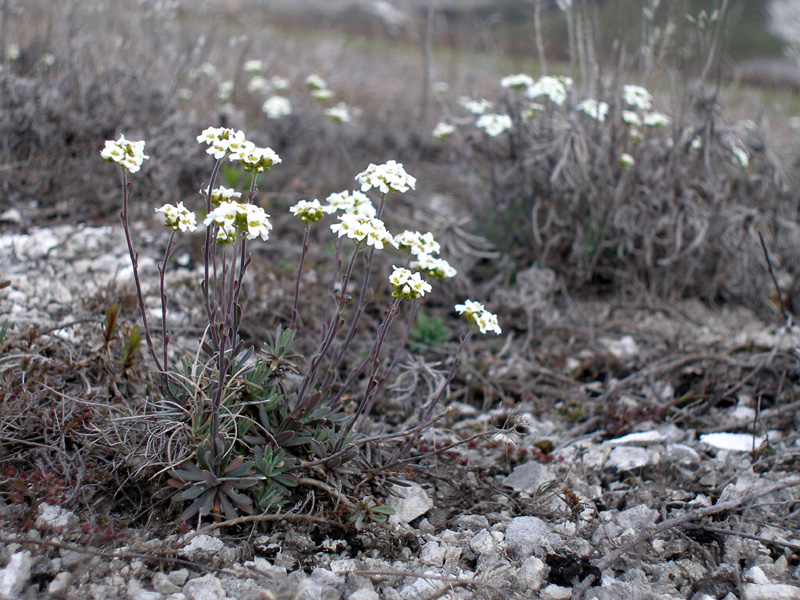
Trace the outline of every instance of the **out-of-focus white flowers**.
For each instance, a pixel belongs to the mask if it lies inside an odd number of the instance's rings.
[[[626,170],[630,168],[635,164],[635,160],[631,154],[627,153],[621,153],[618,158],[618,161],[621,167]]]
[[[511,75],[505,77],[500,80],[500,83],[503,88],[518,90],[526,89],[534,84],[534,80],[529,75],[522,73]]]
[[[735,164],[743,169],[747,168],[749,164],[749,155],[743,147],[735,140],[730,140],[728,141],[732,154],[733,162]]]
[[[387,194],[391,192],[399,192],[404,193],[409,189],[415,189],[416,179],[405,171],[402,163],[397,163],[394,159],[378,166],[372,163],[362,172],[358,174],[355,178],[361,185],[361,191],[365,192],[373,188],[377,189],[383,194]]]
[[[647,113],[643,116],[642,122],[646,127],[655,128],[667,127],[672,122],[669,116],[659,112],[655,111]]]
[[[641,119],[637,112],[629,110],[622,110],[621,113],[621,118],[625,124],[634,127],[641,127],[642,123]]]
[[[333,206],[329,205],[324,206],[316,199],[310,201],[303,199],[289,209],[291,214],[296,215],[303,223],[314,223],[320,220],[326,214],[330,214],[336,210]]]
[[[101,157],[108,162],[114,162],[126,172],[135,173],[140,169],[144,159],[149,159],[149,156],[144,155],[144,141],[132,141],[125,139],[124,135],[120,135],[119,139],[115,141],[107,140],[104,147],[101,151]]]
[[[14,62],[20,59],[21,53],[21,48],[19,44],[15,43],[9,43],[6,48],[6,55],[9,61]]]
[[[399,248],[407,251],[412,255],[417,256],[425,254],[438,254],[440,250],[440,245],[435,240],[431,232],[427,232],[423,234],[417,231],[406,230],[394,237],[394,245]]]
[[[451,124],[444,121],[439,121],[436,125],[432,131],[433,136],[440,140],[445,140],[449,138],[455,131],[455,127]]]
[[[383,222],[376,218],[359,217],[351,214],[346,213],[339,216],[339,222],[331,225],[331,229],[339,237],[346,236],[357,243],[364,242],[378,249],[384,248],[386,244],[393,244],[393,239],[391,234],[387,231]]]
[[[259,75],[255,75],[249,80],[247,84],[247,90],[251,93],[258,93],[266,91],[269,87],[269,83],[267,79]]]
[[[490,137],[496,137],[508,130],[512,128],[512,120],[510,116],[503,114],[487,113],[480,116],[477,120],[475,124],[477,127],[483,129]]]
[[[451,266],[448,261],[440,258],[431,256],[430,254],[419,254],[409,265],[412,269],[416,269],[423,272],[436,279],[442,279],[455,277],[457,273],[456,269]]]
[[[355,190],[351,192],[345,191],[331,194],[327,197],[326,201],[331,212],[340,211],[360,217],[373,218],[376,216],[377,212],[372,202],[367,195],[359,191]]]
[[[264,63],[260,60],[246,60],[243,65],[243,70],[248,73],[255,74],[261,73],[264,69]]]
[[[217,97],[221,102],[225,102],[229,100],[232,94],[234,89],[234,85],[233,81],[225,80],[219,84],[217,91]]]
[[[323,110],[323,113],[332,121],[336,123],[345,123],[351,121],[351,116],[349,108],[347,104],[342,101],[334,106]]]
[[[559,106],[565,102],[568,92],[572,86],[573,82],[571,78],[563,76],[544,76],[528,87],[526,94],[528,98],[533,99],[543,96]]]
[[[481,333],[493,332],[498,335],[502,333],[501,329],[499,326],[498,319],[496,315],[486,310],[481,303],[469,300],[465,300],[464,304],[459,304],[455,306],[455,310],[466,318],[466,320],[477,327]]]
[[[414,300],[422,297],[432,289],[431,285],[421,278],[420,272],[413,272],[405,268],[394,267],[393,274],[388,278],[393,288],[392,296],[396,298],[400,298],[404,300]]]
[[[187,209],[181,201],[176,205],[166,204],[160,208],[156,208],[155,211],[164,214],[165,218],[165,226],[174,230],[172,231],[192,232],[197,229],[195,214]]]
[[[540,114],[545,110],[545,105],[538,103],[530,103],[528,108],[521,113],[522,118],[526,121],[530,121]]]
[[[626,104],[641,110],[651,110],[653,97],[647,89],[638,85],[626,84],[623,87],[622,97]]]
[[[474,99],[464,96],[458,98],[458,103],[469,112],[475,115],[482,115],[492,108],[493,104],[492,102],[486,99]]]
[[[306,77],[305,81],[305,85],[311,90],[320,90],[327,89],[327,84],[324,79],[320,76],[316,74],[311,74]]]
[[[292,105],[288,98],[278,95],[273,95],[265,100],[261,108],[262,112],[267,116],[267,118],[275,120],[292,114]]]
[[[289,80],[281,76],[275,75],[270,78],[270,84],[274,90],[280,91],[284,90],[288,88],[290,84]]]
[[[577,104],[577,109],[588,116],[600,122],[604,122],[608,112],[609,107],[607,103],[598,101],[594,99],[586,99]]]
[[[319,102],[323,104],[329,101],[334,96],[334,92],[327,88],[325,89],[313,89],[311,92],[312,96]]]
[[[39,62],[40,67],[44,70],[46,70],[53,66],[55,62],[55,56],[50,53],[45,53],[41,55]]]
[[[221,202],[203,221],[206,226],[213,224],[217,226],[217,243],[231,243],[235,241],[238,233],[242,233],[248,240],[260,237],[266,241],[272,228],[269,217],[262,208],[256,205],[247,203],[241,203],[234,201]]]

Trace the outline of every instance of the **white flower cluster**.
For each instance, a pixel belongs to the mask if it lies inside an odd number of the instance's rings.
[[[560,106],[566,101],[568,90],[572,87],[573,81],[571,78],[563,76],[543,76],[528,88],[526,94],[528,98],[533,99],[543,96],[547,98],[552,102]]]
[[[226,201],[230,201],[234,198],[240,198],[242,194],[229,187],[221,186],[220,187],[212,189],[210,200],[212,204],[217,205],[221,202]],[[205,192],[205,190],[201,190],[201,194]]]
[[[253,204],[230,201],[222,201],[212,212],[208,214],[204,222],[207,227],[213,223],[218,226],[216,239],[218,243],[235,243],[238,232],[243,233],[247,239],[254,239],[259,236],[266,241],[272,228],[269,217],[262,208]]]
[[[264,63],[260,60],[246,60],[243,65],[243,70],[248,73],[254,74],[261,73],[264,69]]]
[[[288,98],[278,95],[273,95],[265,100],[261,108],[262,112],[266,115],[268,119],[275,120],[292,114],[292,105]]]
[[[372,202],[367,195],[359,191],[355,190],[351,192],[345,191],[331,194],[327,197],[326,201],[331,209],[330,213],[337,210],[360,217],[373,218],[376,216],[377,212]]]
[[[409,188],[415,189],[416,179],[404,170],[402,163],[397,163],[393,159],[384,164],[378,165],[371,163],[366,170],[354,177],[361,185],[361,191],[365,192],[373,188],[377,189],[383,194],[387,194],[391,192],[406,192]]]
[[[217,94],[218,99],[222,102],[227,102],[230,98],[233,93],[234,89],[234,82],[229,80],[225,80],[220,83],[218,87]]]
[[[629,110],[622,110],[621,113],[621,118],[625,124],[633,127],[637,127],[641,126],[642,122],[640,117],[637,112]]]
[[[440,250],[440,245],[434,239],[432,233],[428,232],[424,234],[417,231],[406,230],[394,237],[395,246],[410,253],[415,256],[419,256],[425,254],[438,254]]]
[[[654,111],[644,114],[642,121],[646,127],[655,128],[666,127],[671,123],[671,119],[663,113]]]
[[[330,214],[336,210],[334,206],[328,205],[324,206],[316,199],[310,201],[303,199],[289,209],[291,213],[299,218],[303,223],[313,223],[318,221],[326,214]]]
[[[523,73],[510,75],[501,79],[500,83],[503,88],[519,90],[528,88],[534,84],[534,80],[528,75]]]
[[[487,134],[492,137],[496,137],[508,130],[512,127],[512,121],[510,116],[503,114],[486,113],[480,116],[477,120],[475,124],[478,128],[484,129]]]
[[[119,139],[115,141],[107,140],[104,147],[101,151],[101,157],[108,162],[114,162],[125,172],[135,173],[139,170],[144,159],[149,159],[149,156],[144,155],[144,141],[132,141],[125,139],[124,135],[120,135]]]
[[[320,76],[316,74],[309,74],[305,80],[305,85],[311,90],[320,90],[327,89],[327,84],[325,80]]]
[[[594,99],[586,99],[577,104],[577,109],[592,118],[600,122],[604,122],[607,115],[609,107],[607,103],[598,101]]]
[[[623,169],[629,169],[635,164],[635,160],[631,154],[627,153],[621,153],[618,158],[618,162]]]
[[[336,123],[345,123],[351,121],[351,116],[349,108],[347,104],[342,101],[334,106],[323,110],[323,113],[332,121]]]
[[[492,108],[493,104],[492,102],[486,99],[473,99],[463,96],[458,99],[458,103],[469,112],[475,115],[482,115]]]
[[[451,124],[444,121],[439,121],[432,131],[433,136],[440,140],[445,140],[449,138],[455,131],[455,127]]]
[[[156,208],[155,212],[163,213],[165,217],[165,226],[174,230],[172,231],[192,232],[197,229],[195,214],[187,209],[181,201],[176,206],[171,204],[166,204],[160,208]]]
[[[457,273],[456,269],[451,266],[448,261],[426,254],[419,254],[416,261],[411,261],[410,267],[424,272],[435,279],[442,279],[455,277]]]
[[[521,113],[522,118],[526,121],[531,121],[537,116],[545,110],[545,106],[539,103],[530,103],[529,107]]]
[[[240,150],[247,141],[243,131],[226,128],[220,128],[210,127],[202,131],[203,132],[196,138],[199,144],[205,143],[209,146],[206,151],[216,159],[222,159],[228,154]]]
[[[339,216],[339,222],[331,225],[331,230],[338,235],[338,237],[346,236],[357,243],[364,242],[378,249],[384,248],[386,244],[393,244],[393,239],[391,234],[387,231],[383,222],[376,218],[367,218],[345,213]]]
[[[455,306],[455,310],[466,318],[471,323],[477,326],[481,333],[493,332],[498,335],[502,333],[501,329],[499,326],[498,319],[496,315],[486,310],[482,304],[468,299],[464,304],[459,304]]]
[[[392,296],[395,298],[400,298],[404,300],[414,300],[422,297],[432,289],[431,285],[422,279],[419,272],[413,272],[405,268],[394,267],[394,271],[389,278],[390,283],[393,288]]]
[[[641,110],[649,110],[652,106],[653,97],[647,89],[638,85],[626,84],[623,87],[623,99],[627,105],[634,107]]]
[[[247,84],[247,88],[248,92],[256,94],[256,93],[265,92],[269,87],[269,83],[267,79],[260,75],[256,75],[251,77]]]

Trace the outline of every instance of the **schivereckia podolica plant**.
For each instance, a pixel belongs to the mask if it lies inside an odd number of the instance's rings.
[[[184,429],[194,449],[193,457],[169,467],[169,483],[185,506],[181,519],[226,518],[277,510],[288,499],[290,487],[305,483],[331,492],[354,516],[350,519],[359,527],[366,513],[374,521],[384,520],[391,509],[377,505],[371,496],[357,497],[353,488],[354,477],[402,463],[423,427],[435,420],[435,407],[452,380],[458,365],[458,353],[443,385],[423,408],[419,426],[396,434],[370,435],[368,415],[399,361],[419,302],[433,287],[426,279],[442,279],[456,275],[447,261],[437,257],[439,245],[430,233],[407,231],[392,236],[381,218],[389,196],[415,188],[416,181],[399,163],[371,164],[356,177],[361,189],[331,194],[325,202],[300,200],[289,211],[301,221],[305,233],[294,285],[294,301],[290,322],[279,327],[260,349],[245,346],[240,336],[242,283],[252,260],[248,245],[268,238],[272,228],[269,215],[256,202],[259,177],[282,161],[272,149],[255,146],[241,131],[209,127],[197,139],[215,160],[208,184],[201,190],[204,218],[202,302],[207,323],[196,353],[172,364],[165,271],[176,246],[176,237],[199,229],[196,214],[181,203],[157,208],[171,234],[159,267],[160,326],[150,325],[128,218],[130,198],[129,175],[137,172],[145,159],[144,141],[108,140],[100,155],[120,167],[122,182],[122,223],[132,263],[143,334],[159,380],[157,403],[177,408],[184,416]],[[310,356],[300,356],[295,332],[301,307],[301,277],[307,253],[310,229],[328,215],[334,220],[329,229],[335,236],[336,250],[329,293],[320,321],[318,343]],[[342,368],[370,300],[375,286],[387,286],[391,293],[368,354],[342,375]],[[496,316],[469,299],[455,308],[470,323],[458,349],[459,355],[473,331],[501,333]],[[238,162],[249,175],[249,189],[241,191],[215,185],[224,161]],[[371,277],[375,251],[396,251],[398,267],[380,277]],[[391,324],[405,311],[408,323],[392,357],[383,358]],[[360,290],[351,290],[356,265],[361,265]],[[345,408],[345,397],[355,398],[352,407]],[[378,194],[377,205],[366,194]]]

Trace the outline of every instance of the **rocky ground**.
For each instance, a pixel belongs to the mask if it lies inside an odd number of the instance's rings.
[[[533,295],[547,322],[535,331],[541,342],[533,354],[515,353],[512,339],[489,370],[497,401],[481,410],[466,397],[449,403],[450,413],[421,440],[420,452],[431,451],[482,432],[487,434],[434,454],[403,474],[409,485],[393,487],[388,501],[397,511],[387,524],[369,524],[359,531],[348,525],[289,514],[263,528],[183,530],[143,523],[103,535],[88,527],[84,509],[26,497],[36,519],[16,521],[7,470],[0,485],[3,522],[0,549],[0,598],[71,598],[151,600],[194,600],[284,598],[331,600],[466,598],[770,600],[800,598],[800,448],[797,426],[800,330],[762,321],[745,308],[710,308],[695,302],[668,304],[582,301],[546,288]],[[9,323],[0,372],[6,378],[26,368],[17,341],[36,325],[40,360],[48,361],[46,348],[84,344],[101,320],[76,318],[88,300],[112,286],[129,286],[131,274],[119,226],[63,226],[23,229],[12,223],[1,237],[0,313]],[[20,450],[6,414],[1,438],[3,461]],[[518,296],[497,294],[493,306],[523,319]],[[141,265],[145,280],[155,273],[156,258],[145,250]],[[192,277],[189,263],[171,275],[176,280]]]

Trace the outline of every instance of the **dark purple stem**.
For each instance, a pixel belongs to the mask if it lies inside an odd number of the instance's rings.
[[[289,329],[295,329],[298,317],[298,308],[300,284],[304,264],[308,249],[308,242],[310,230],[310,223],[306,223],[303,239],[302,246],[301,256],[296,276],[294,300],[293,304],[292,313]]]

